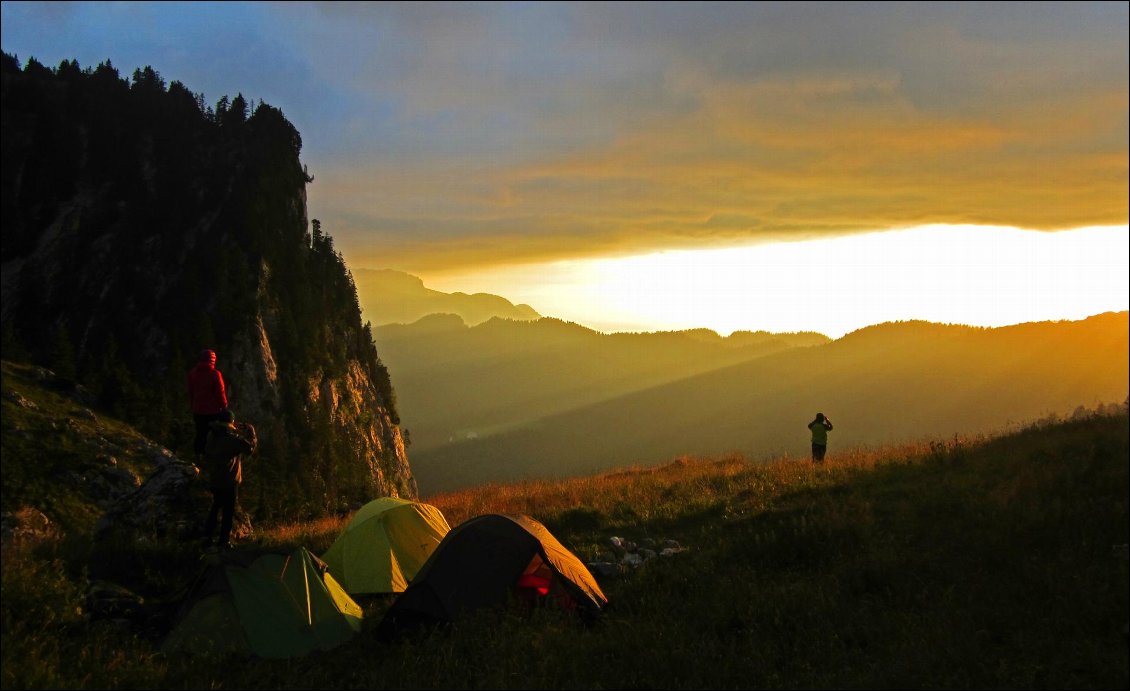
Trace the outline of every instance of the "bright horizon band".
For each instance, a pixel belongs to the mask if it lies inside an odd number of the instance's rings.
[[[601,331],[641,331],[708,328],[725,335],[737,330],[785,332],[816,331],[834,338],[875,323],[912,319],[983,326],[999,326],[1032,321],[1080,319],[1097,313],[1130,309],[1130,232],[1126,226],[1107,226],[1052,232],[993,227],[931,225],[916,228],[809,241],[749,245],[725,249],[665,251],[629,257],[549,262],[420,275],[429,288],[446,292],[487,292],[529,305],[543,315],[573,321]]]

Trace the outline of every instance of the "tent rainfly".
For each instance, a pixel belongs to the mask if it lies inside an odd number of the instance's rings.
[[[492,514],[471,519],[450,530],[408,587],[388,609],[377,631],[378,638],[391,639],[405,628],[421,623],[453,621],[465,612],[504,604],[512,597],[552,603],[567,609],[574,609],[587,619],[595,618],[608,603],[595,579],[581,561],[558,541],[541,523],[530,517]]]
[[[451,528],[439,509],[427,504],[393,497],[385,497],[370,502],[359,509],[343,532],[322,556],[330,571],[348,592],[355,595],[402,592]]]

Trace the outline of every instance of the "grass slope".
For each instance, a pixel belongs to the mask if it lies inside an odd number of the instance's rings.
[[[451,626],[382,646],[372,634],[388,599],[363,600],[367,616],[363,635],[332,651],[289,661],[195,659],[160,655],[156,639],[119,620],[91,618],[84,598],[92,565],[110,559],[128,563],[118,581],[141,592],[169,592],[192,572],[190,551],[182,544],[79,548],[67,537],[3,541],[2,686],[13,688],[1126,688],[1128,683],[1127,494],[1130,425],[1124,410],[1115,415],[1087,415],[1068,422],[1045,421],[1001,437],[918,444],[831,456],[823,467],[791,459],[756,465],[739,456],[680,459],[659,468],[632,468],[572,480],[489,486],[429,497],[453,526],[477,514],[502,512],[531,514],[585,560],[602,559],[610,537],[674,539],[690,549],[601,582],[612,604],[603,621],[591,629],[553,610],[487,612]],[[345,519],[276,527],[260,538],[266,547],[304,544],[319,554],[335,538]],[[20,503],[5,484],[5,506]]]

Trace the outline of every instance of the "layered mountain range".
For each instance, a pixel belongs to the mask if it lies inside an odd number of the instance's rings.
[[[774,334],[765,332],[737,332],[725,338],[707,329],[646,333],[601,333],[581,325],[552,318],[517,321],[497,317],[472,327],[454,314],[436,314],[410,324],[391,324],[374,329],[378,346],[393,375],[406,428],[411,430],[413,456],[452,444],[513,430],[545,417],[579,409],[781,351],[825,344],[831,339],[817,333]]]
[[[870,326],[835,340],[814,334],[733,334],[727,339],[708,331],[608,335],[550,318],[525,323],[496,319],[471,328],[452,315],[438,315],[410,324],[377,328],[376,340],[397,382],[405,428],[411,430],[413,467],[423,493],[433,493],[486,483],[587,474],[635,464],[655,465],[683,455],[741,454],[751,459],[809,455],[809,422],[821,411],[835,422],[829,441],[831,455],[853,448],[997,432],[1046,416],[1069,416],[1081,406],[1097,407],[1126,401],[1130,326],[1125,312],[1096,315],[1088,319],[985,328],[912,321]]]
[[[427,288],[421,278],[404,272],[388,269],[371,269],[359,268],[352,271],[364,317],[375,326],[393,323],[411,323],[433,314],[454,314],[470,325],[476,325],[493,318],[520,320],[534,320],[542,316],[527,304],[515,304],[503,297],[485,293],[444,292]]]

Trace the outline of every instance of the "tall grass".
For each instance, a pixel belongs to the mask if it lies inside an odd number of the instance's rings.
[[[824,466],[788,457],[757,465],[740,457],[682,458],[661,468],[636,468],[571,480],[488,486],[424,498],[442,510],[452,526],[482,513],[526,513],[540,520],[583,559],[604,559],[609,537],[676,539],[689,550],[601,581],[611,604],[601,622],[590,628],[560,611],[485,611],[447,628],[420,631],[394,644],[379,644],[372,633],[390,598],[364,600],[367,619],[362,635],[335,650],[294,660],[168,658],[156,652],[156,641],[109,622],[88,620],[81,614],[82,580],[60,544],[6,545],[3,561],[3,687],[20,688],[1126,688],[1128,599],[1128,421],[1125,412],[1038,425],[993,438],[959,439],[831,453]],[[344,523],[340,520],[277,527],[263,538],[268,544],[326,549]],[[161,562],[156,548],[146,558]]]

